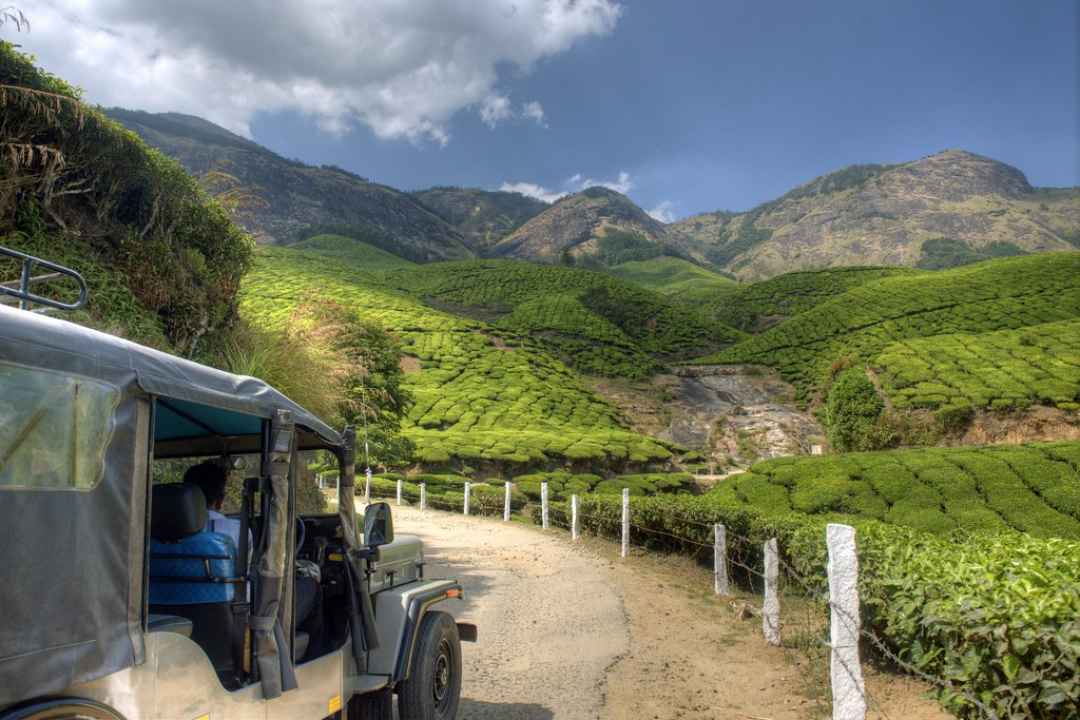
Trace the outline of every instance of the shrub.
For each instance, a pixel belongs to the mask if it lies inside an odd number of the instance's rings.
[[[841,372],[831,388],[825,408],[825,416],[830,444],[840,451],[871,450],[887,447],[893,440],[893,433],[881,422],[885,406],[873,385],[863,370],[852,368]]]

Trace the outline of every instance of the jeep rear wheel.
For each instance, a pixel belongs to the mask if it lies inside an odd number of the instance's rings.
[[[449,614],[441,612],[430,612],[421,621],[420,633],[410,667],[409,677],[399,685],[399,707],[401,720],[453,720],[456,716],[460,698],[462,678],[461,648],[456,624]]]

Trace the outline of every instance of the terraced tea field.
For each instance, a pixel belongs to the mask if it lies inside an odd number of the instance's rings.
[[[888,345],[871,363],[878,370],[882,388],[897,408],[935,408],[966,405],[1002,409],[1038,404],[1054,405],[1065,410],[1080,410],[1080,319],[980,334],[955,334],[905,340]]]
[[[791,512],[847,520],[871,519],[939,534],[954,530],[989,531],[1019,530],[1034,536],[1080,539],[1080,443],[1060,443],[956,449],[923,449],[847,454],[813,458],[781,458],[758,463],[748,472],[725,480],[706,497],[727,505],[751,508],[768,516]]]
[[[386,281],[397,288],[454,312],[490,320],[498,328],[539,337],[579,370],[592,374],[640,378],[659,370],[658,358],[688,359],[741,340],[743,334],[712,319],[708,314],[615,279],[607,274],[581,269],[508,260],[489,260],[433,264],[405,271],[386,273]]]
[[[628,282],[664,295],[675,297],[684,300],[704,298],[737,292],[740,286],[737,282],[725,276],[679,258],[663,256],[648,260],[627,262],[609,268],[608,272]]]
[[[416,399],[403,432],[417,444],[419,460],[435,465],[457,461],[481,462],[542,463],[552,459],[617,466],[625,462],[646,463],[670,459],[672,451],[660,442],[624,429],[614,408],[584,388],[577,374],[538,343],[508,335],[497,327],[430,308],[415,297],[393,288],[381,274],[358,271],[336,256],[279,247],[260,248],[255,266],[242,287],[241,313],[254,321],[270,327],[284,327],[300,304],[333,301],[398,334],[406,352],[419,360],[419,371],[406,375],[406,385]]]
[[[760,323],[788,318],[806,311],[827,300],[867,283],[884,278],[915,275],[919,272],[909,268],[887,267],[844,267],[789,273],[748,285],[736,286],[735,292],[721,293],[709,300],[708,306],[720,320],[734,327],[750,330]]]
[[[1080,317],[1080,253],[1061,253],[1002,259],[935,273],[902,274],[877,280],[855,287],[727,350],[698,361],[702,363],[758,363],[776,368],[796,386],[800,400],[806,400],[827,381],[831,366],[838,361],[870,362],[893,343],[915,338],[962,333],[973,334],[1052,323]]]

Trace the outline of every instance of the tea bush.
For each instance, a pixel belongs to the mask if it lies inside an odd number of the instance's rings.
[[[1080,474],[1076,462],[1080,443],[1041,444],[955,449],[932,448],[765,460],[751,467],[751,471],[725,479],[706,495],[733,507],[744,507],[769,517],[791,511],[847,520],[870,519],[942,535],[953,530],[982,531],[1019,530],[1037,537],[1080,539]]]
[[[1075,411],[1080,406],[1080,320],[1075,319],[981,334],[954,334],[908,340],[888,345],[871,363],[879,372],[883,388],[896,408],[940,408],[946,413],[970,414],[972,407],[1014,408],[1038,403]]]

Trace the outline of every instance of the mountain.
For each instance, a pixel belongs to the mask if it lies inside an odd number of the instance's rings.
[[[667,233],[663,224],[654,219],[624,195],[604,187],[591,187],[557,201],[496,244],[490,253],[498,256],[558,263],[566,253],[577,261],[598,261],[602,264],[612,265],[631,260],[640,260],[664,254]]]
[[[1003,163],[960,150],[951,150],[899,165],[856,165],[817,178],[746,213],[716,212],[694,216],[668,226],[668,240],[693,258],[731,272],[741,279],[760,279],[795,270],[852,265],[887,265],[943,267],[988,257],[1080,248],[1080,188],[1033,188],[1021,171]]]
[[[143,140],[181,163],[189,173],[243,198],[243,206],[236,218],[262,243],[292,242],[324,231],[353,236],[412,260],[421,261],[468,258],[473,256],[460,231],[407,193],[370,181],[335,166],[316,167],[282,157],[259,145],[200,118],[174,113],[157,114],[113,108],[104,112],[137,133]]]
[[[514,192],[486,191],[481,189],[440,186],[411,193],[412,197],[441,217],[461,232],[467,245],[478,254],[485,254],[500,240],[549,207],[549,203]]]

